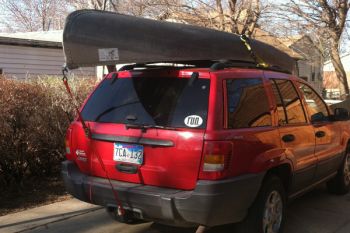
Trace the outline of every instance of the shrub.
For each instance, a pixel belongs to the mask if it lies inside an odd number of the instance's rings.
[[[0,181],[1,187],[7,186],[15,184],[19,187],[25,179],[29,178],[45,176],[59,175],[60,162],[64,159],[64,148],[63,146],[65,131],[70,121],[72,121],[75,115],[74,109],[71,104],[71,100],[66,93],[62,81],[58,78],[46,77],[28,81],[22,81],[8,80],[1,77],[0,81]],[[95,84],[95,81],[90,79],[79,79],[69,80],[73,91],[76,95],[79,103],[83,103],[82,102]]]

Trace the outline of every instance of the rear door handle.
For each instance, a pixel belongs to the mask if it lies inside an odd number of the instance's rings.
[[[282,138],[283,141],[286,142],[291,142],[295,140],[295,136],[292,134],[286,134],[288,135],[284,135]]]
[[[315,134],[316,137],[320,138],[325,136],[327,134],[323,131],[317,131]]]

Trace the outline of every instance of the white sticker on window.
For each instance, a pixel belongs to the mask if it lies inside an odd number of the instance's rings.
[[[104,48],[102,49],[98,49],[99,61],[118,61],[119,59],[119,53],[118,48]]]
[[[191,116],[187,116],[184,120],[185,125],[189,127],[193,127],[192,128],[201,126],[203,122],[203,120],[200,116],[194,115],[189,115]]]

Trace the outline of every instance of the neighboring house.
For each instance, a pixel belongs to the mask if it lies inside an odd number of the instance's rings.
[[[323,66],[324,60],[322,55],[314,44],[309,36],[305,35],[301,36],[299,35],[294,37],[284,38],[280,39],[284,44],[301,56],[301,59],[298,60],[299,77],[310,83],[315,89],[321,95],[324,88],[323,83]]]
[[[291,56],[294,60],[298,61],[305,58],[303,56],[293,49],[289,47],[287,43],[284,41],[276,37],[261,29],[257,28],[256,27],[251,37],[257,40],[268,44],[275,47]]]
[[[324,87],[328,98],[336,99],[340,97],[340,90],[339,88],[340,84],[336,76],[335,70],[331,61],[328,61],[324,63],[324,69],[323,67],[324,75]],[[347,75],[347,80],[350,85],[350,54],[346,54],[341,57],[341,60]]]
[[[0,33],[0,74],[7,76],[7,77],[20,79],[31,78],[39,76],[52,75],[57,76],[62,75],[62,67],[64,63],[64,57],[62,45],[62,31],[49,31],[45,32],[37,32],[15,33]],[[74,70],[74,75],[88,77],[96,77],[96,67],[85,68]]]
[[[288,38],[279,38],[275,37],[268,33],[258,28],[256,28],[252,36],[255,39],[271,45],[283,51],[293,58],[297,62],[298,70],[298,76],[308,82],[314,87],[317,92],[321,94],[323,90],[323,57],[313,43],[311,38],[307,35],[301,36],[296,36]]]
[[[62,30],[57,31],[37,32],[13,33],[0,33],[0,73],[10,77],[14,77],[20,79],[46,75],[61,75],[61,70],[64,63],[64,56],[62,46]],[[323,62],[322,57],[317,53],[317,49],[312,44],[311,39],[307,36],[301,36],[285,39],[279,39],[260,29],[256,28],[252,36],[253,38],[269,44],[285,52],[297,61],[299,72],[299,76],[312,84],[320,94],[323,88],[322,83],[322,72]],[[74,71],[74,75],[102,78],[103,74],[108,72],[106,67],[93,67],[89,68],[81,68]]]

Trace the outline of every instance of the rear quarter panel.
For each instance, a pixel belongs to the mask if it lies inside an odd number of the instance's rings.
[[[216,98],[216,100],[210,100],[214,103],[209,110],[209,116],[214,117],[207,123],[211,122],[210,128],[208,124],[208,128],[205,135],[205,140],[231,141],[233,144],[233,154],[229,163],[230,171],[227,172],[229,177],[252,173],[259,173],[282,164],[287,164],[292,167],[292,160],[287,158],[287,154],[285,149],[281,148],[280,137],[278,129],[275,125],[276,121],[275,113],[276,109],[269,91],[268,84],[264,78],[264,84],[269,102],[270,106],[270,111],[272,118],[272,126],[240,129],[227,129],[227,123],[225,119],[227,114],[226,105],[227,104],[224,80],[234,78],[263,78],[263,74],[262,71],[243,69],[239,69],[234,71],[222,71],[211,75],[215,77],[211,79],[215,81],[218,90],[215,96],[211,96],[211,98]]]

